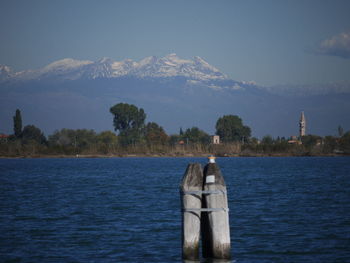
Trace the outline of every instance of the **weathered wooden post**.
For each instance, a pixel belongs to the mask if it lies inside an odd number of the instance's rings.
[[[188,260],[199,260],[199,248],[201,217],[202,198],[203,176],[203,172],[200,163],[195,163],[193,164],[189,164],[185,173],[180,187],[182,206],[182,255],[183,259]]]
[[[215,157],[209,157],[209,162],[204,169],[203,190],[202,227],[202,247],[203,257],[207,258],[224,259],[231,259],[230,246],[230,232],[228,208],[226,185],[225,184],[224,179],[218,166],[215,162]]]

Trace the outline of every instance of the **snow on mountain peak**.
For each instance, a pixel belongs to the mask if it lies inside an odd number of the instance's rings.
[[[171,63],[180,64],[189,64],[187,63],[191,64],[192,62],[191,60],[187,60],[179,58],[175,53],[171,53],[171,54],[166,55],[168,56],[163,57],[163,60],[167,60],[173,62]]]
[[[155,56],[150,56],[148,57],[147,57],[143,59],[138,62],[138,66],[141,67],[145,65],[155,63],[157,59],[157,57]]]
[[[68,70],[74,68],[75,68],[93,63],[92,61],[86,60],[75,60],[71,58],[64,58],[66,59],[59,60],[52,63],[51,63],[43,68],[43,71],[47,71],[59,69],[64,70]]]
[[[0,65],[0,80],[5,80],[9,78],[13,75],[13,72],[11,68],[5,65]]]
[[[210,66],[209,64],[199,57],[195,57],[194,60],[183,59],[177,56],[174,52],[161,58],[154,57],[149,57],[144,59],[137,63],[137,65],[134,70],[129,73],[139,77],[170,77],[181,76],[186,77],[192,79],[207,80],[214,79],[226,79],[227,77],[214,67]]]
[[[198,56],[195,56],[194,59],[195,62],[200,68],[216,72],[218,72],[220,71],[216,68],[212,66],[207,62],[205,60]]]
[[[96,62],[100,63],[113,63],[113,60],[107,57],[104,57],[102,58]]]
[[[0,65],[0,72],[1,76],[3,74],[10,74],[12,73],[12,69],[8,66],[4,65]]]
[[[209,65],[205,60],[198,56],[195,56],[194,59],[195,62],[203,64]]]
[[[0,65],[0,72],[3,73],[10,73],[12,71],[10,67],[5,65]]]
[[[166,57],[177,57],[177,54],[175,53],[171,53],[165,56]]]
[[[38,70],[27,70],[13,75],[21,79],[37,79],[53,77],[64,80],[67,79],[71,80],[75,79],[84,78],[92,79],[99,78],[114,78],[124,76],[132,76],[141,78],[146,77],[176,77],[178,76],[196,80],[200,80],[227,79],[227,77],[200,57],[196,57],[192,60],[179,58],[174,52],[163,57],[159,58],[155,56],[146,57],[138,62],[128,59],[121,61],[116,61],[105,57],[95,62],[87,60],[76,60],[71,58],[67,58],[56,61]],[[3,67],[0,70],[2,76],[6,69]]]

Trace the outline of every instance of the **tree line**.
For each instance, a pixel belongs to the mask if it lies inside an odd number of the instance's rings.
[[[251,136],[251,128],[243,124],[242,119],[236,115],[225,115],[219,118],[216,123],[216,135],[220,136],[221,143],[217,145],[211,142],[211,136],[196,126],[184,130],[180,128],[179,133],[168,135],[160,124],[153,122],[146,122],[147,115],[143,109],[131,104],[119,103],[109,109],[113,117],[113,124],[115,132],[105,131],[98,133],[90,129],[61,129],[46,137],[40,129],[33,125],[27,125],[22,128],[22,120],[21,111],[17,109],[13,118],[13,134],[5,139],[0,139],[0,155],[4,156],[69,155],[128,155],[132,154],[153,155],[168,155],[172,156],[208,154],[213,154],[221,156],[242,155],[246,156],[267,155],[303,155],[350,154],[350,132],[344,133],[342,129],[339,137],[331,136],[322,137],[315,135],[304,136],[295,142],[291,138],[264,136],[261,141]]]
[[[274,138],[268,135],[263,137],[261,141],[258,141],[253,137],[248,144],[243,145],[241,155],[246,156],[268,155],[275,156],[283,155],[294,156],[308,156],[331,155],[350,155],[350,131],[340,136],[327,136],[323,137],[316,135],[307,135],[303,136],[297,140],[290,138],[280,137]]]

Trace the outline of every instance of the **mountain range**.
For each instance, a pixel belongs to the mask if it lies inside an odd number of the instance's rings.
[[[176,54],[170,54],[161,58],[153,56],[145,58],[138,62],[128,59],[121,61],[115,61],[109,58],[103,58],[95,62],[87,60],[76,60],[69,58],[56,61],[42,68],[35,70],[29,70],[18,72],[14,72],[7,66],[0,66],[0,79],[4,81],[7,80],[21,80],[23,81],[37,79],[41,79],[58,78],[62,80],[92,79],[105,78],[117,78],[125,76],[130,76],[142,78],[147,77],[175,77],[180,76],[192,79],[203,80],[222,80],[228,78],[224,74],[201,58],[197,56],[192,60],[187,60],[179,58]]]
[[[235,81],[198,56],[191,59],[182,59],[173,53],[160,58],[153,56],[137,61],[127,59],[119,62],[106,57],[97,61],[66,59],[56,61],[42,68],[16,72],[6,65],[0,65],[0,132],[12,133],[12,117],[17,107],[21,109],[25,124],[34,124],[49,133],[61,128],[86,128],[100,130],[112,129],[112,116],[109,112],[109,108],[119,102],[131,103],[143,108],[148,115],[147,120],[159,123],[170,133],[178,132],[180,127],[185,128],[196,126],[210,133],[214,133],[217,117],[228,114],[239,115],[247,125],[251,127],[255,136],[271,135],[288,136],[297,134],[300,111],[305,111],[309,133],[324,135],[335,133],[339,124],[349,130],[350,85],[343,83],[324,84],[316,87],[311,85],[263,87],[251,81]]]

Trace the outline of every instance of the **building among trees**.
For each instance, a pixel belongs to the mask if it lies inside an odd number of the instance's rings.
[[[216,135],[212,135],[214,136],[211,136],[211,143],[214,144],[220,144],[220,136]]]
[[[290,140],[288,140],[288,143],[291,144],[300,144],[298,145],[302,144],[302,141],[300,140],[298,140],[297,136],[291,136]]]

